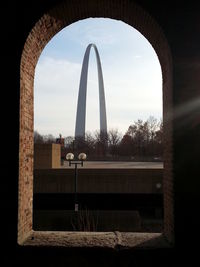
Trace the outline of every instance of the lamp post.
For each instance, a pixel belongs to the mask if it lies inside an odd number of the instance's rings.
[[[74,191],[75,195],[75,211],[78,211],[78,207],[77,190],[77,185],[78,171],[77,166],[80,165],[83,167],[83,161],[86,160],[86,156],[87,157],[85,153],[80,153],[78,156],[79,161],[75,160],[74,159],[74,154],[72,153],[68,153],[66,156],[67,161],[69,162],[69,166],[74,165],[75,167],[75,178],[74,185],[75,193]]]

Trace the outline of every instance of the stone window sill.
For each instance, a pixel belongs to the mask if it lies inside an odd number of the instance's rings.
[[[143,249],[152,248],[170,248],[171,246],[167,241],[162,233],[147,233],[125,232],[75,232],[43,231],[31,231],[27,237],[19,245],[26,246],[42,246],[49,247],[47,246],[56,247],[69,247],[67,248],[78,247],[87,248],[91,247],[100,248],[123,249],[139,248]]]

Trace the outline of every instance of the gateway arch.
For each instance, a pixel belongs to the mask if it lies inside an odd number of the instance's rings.
[[[88,67],[90,51],[92,47],[94,48],[96,56],[98,74],[99,94],[99,99],[100,121],[100,133],[104,133],[107,134],[107,126],[106,109],[103,78],[102,69],[101,65],[100,58],[97,48],[95,44],[89,44],[85,52],[84,59],[83,59],[81,75],[80,79],[79,90],[78,101],[76,119],[75,134],[75,138],[76,138],[80,137],[85,138],[85,132],[86,110],[86,103],[87,87]]]

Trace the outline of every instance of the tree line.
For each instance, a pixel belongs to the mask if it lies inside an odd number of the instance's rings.
[[[155,117],[151,116],[145,121],[139,119],[129,126],[125,134],[120,133],[119,129],[110,129],[107,134],[99,131],[92,132],[86,132],[85,138],[74,138],[73,136],[69,136],[62,138],[63,144],[61,147],[63,159],[67,153],[72,152],[75,154],[82,152],[86,153],[88,160],[116,160],[149,161],[162,161],[163,151],[163,124],[161,120],[159,122]],[[55,143],[61,140],[61,134],[59,139],[50,134],[46,135],[42,135],[35,131],[34,134],[34,143]]]

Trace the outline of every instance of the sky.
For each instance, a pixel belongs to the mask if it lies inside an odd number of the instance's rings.
[[[96,44],[100,57],[104,81],[104,86],[106,102],[107,122],[108,130],[113,129],[117,129],[123,134],[127,131],[129,126],[139,119],[147,120],[150,115],[156,117],[159,121],[162,117],[162,77],[160,64],[157,56],[151,45],[145,37],[135,29],[124,22],[110,19],[100,18],[89,18],[74,23],[68,26],[55,35],[45,47],[41,54],[35,69],[34,88],[34,129],[41,134],[51,134],[58,138],[59,133],[63,136],[74,136],[77,104],[80,78],[82,63],[85,51],[88,45],[92,43]],[[97,68],[95,53],[91,48],[89,63],[86,108],[86,131],[93,132],[99,129],[99,100]]]

